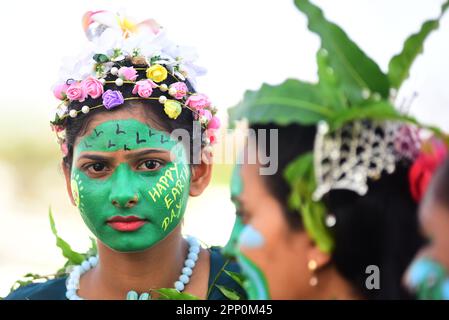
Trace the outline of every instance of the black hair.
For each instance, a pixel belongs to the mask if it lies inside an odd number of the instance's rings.
[[[103,107],[90,110],[87,114],[79,112],[76,118],[67,117],[64,123],[66,131],[66,136],[65,141],[67,144],[68,153],[63,159],[64,164],[71,169],[73,157],[73,149],[75,141],[78,136],[83,135],[90,121],[95,114],[106,112],[114,112],[124,108],[134,108],[138,106],[142,106],[146,117],[155,125],[160,129],[170,133],[176,129],[185,129],[189,134],[190,163],[197,163],[193,160],[201,155],[195,154],[196,149],[192,146],[196,143],[201,143],[201,138],[203,134],[203,130],[201,127],[201,134],[194,135],[193,124],[195,120],[192,112],[188,108],[183,108],[181,114],[175,119],[171,119],[165,114],[163,105],[156,100],[148,100],[141,99],[137,100],[128,100],[122,105],[110,111]],[[104,90],[119,90],[122,94],[124,98],[137,96],[131,93],[134,86],[126,83],[119,87],[113,83],[104,85]],[[73,101],[68,106],[69,111],[73,109],[79,111],[85,105],[91,107],[102,104],[102,97],[96,99],[90,98],[83,102]],[[114,66],[119,68],[123,66],[146,67],[144,65],[133,65],[129,59],[125,59],[121,64],[115,64]],[[167,96],[169,92],[163,92],[158,88],[154,88],[152,96],[157,97],[162,95]],[[164,82],[168,86],[177,81],[173,76],[169,75]],[[138,70],[138,79],[146,79],[144,70]],[[107,81],[114,81],[117,77],[109,73],[105,79]],[[185,82],[188,88],[189,92],[194,93],[194,89],[187,79]]]
[[[419,232],[417,213],[417,205],[412,198],[408,183],[408,169],[410,164],[398,163],[395,172],[391,174],[385,174],[378,180],[369,182],[368,186],[369,190],[365,196],[360,196],[354,192],[346,190],[332,190],[322,199],[328,211],[336,217],[336,224],[330,229],[336,243],[331,257],[332,263],[340,274],[349,282],[358,294],[367,299],[404,299],[411,298],[401,284],[402,277],[407,267],[424,241]],[[297,211],[290,210],[287,206],[287,200],[291,190],[283,175],[285,169],[288,164],[304,153],[312,151],[316,130],[316,126],[306,126],[296,125],[280,126],[273,124],[253,125],[251,129],[278,129],[278,157],[279,161],[277,174],[263,176],[266,186],[283,207],[284,214],[291,228],[295,230],[303,228],[301,216]],[[379,267],[380,273],[380,289],[369,290],[365,284],[367,277],[366,269],[370,264]],[[269,140],[266,149],[269,150]]]
[[[437,170],[431,181],[429,188],[429,196],[431,197],[441,204],[449,208],[449,158],[448,156]]]

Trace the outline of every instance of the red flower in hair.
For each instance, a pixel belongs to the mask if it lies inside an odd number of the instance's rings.
[[[421,201],[427,189],[432,177],[439,165],[441,165],[448,153],[447,146],[442,141],[435,139],[431,139],[429,142],[423,145],[423,149],[410,169],[409,174],[410,189],[413,197],[417,203]]]

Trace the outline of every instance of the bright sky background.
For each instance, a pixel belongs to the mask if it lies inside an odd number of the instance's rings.
[[[200,79],[198,88],[209,95],[222,110],[237,103],[246,89],[257,89],[262,82],[279,83],[289,76],[309,80],[316,80],[315,53],[318,47],[318,38],[307,30],[305,17],[295,9],[292,0],[194,0],[190,1],[176,0],[126,0],[86,0],[71,2],[42,0],[38,1],[15,0],[5,3],[1,12],[0,26],[2,33],[0,92],[1,126],[17,126],[20,121],[12,121],[5,116],[5,112],[20,112],[22,121],[31,119],[33,126],[21,125],[21,129],[31,133],[47,129],[51,111],[57,102],[49,90],[56,79],[61,58],[76,52],[86,41],[81,26],[81,17],[85,11],[103,9],[115,11],[123,9],[130,16],[140,20],[153,17],[168,30],[169,35],[180,43],[197,47],[202,65],[208,68],[209,74]],[[438,15],[442,0],[337,0],[314,0],[323,9],[327,17],[342,26],[359,45],[386,70],[390,57],[401,49],[403,41],[411,32],[416,32],[423,21]],[[416,90],[419,94],[412,106],[412,112],[422,120],[449,128],[449,91],[447,87],[449,76],[449,15],[443,19],[440,30],[430,36],[425,46],[424,55],[419,57],[403,90],[403,96],[410,97]],[[226,112],[220,111],[222,118]]]

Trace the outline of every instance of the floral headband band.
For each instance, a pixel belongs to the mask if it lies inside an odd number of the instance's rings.
[[[72,62],[72,66],[63,66],[61,80],[54,88],[53,92],[56,98],[62,101],[56,109],[55,119],[51,123],[61,145],[65,142],[65,124],[68,117],[75,119],[79,114],[87,114],[92,110],[104,107],[109,110],[122,106],[127,100],[156,100],[161,104],[166,115],[171,119],[177,119],[183,108],[188,109],[192,112],[195,120],[199,121],[202,127],[207,133],[205,144],[212,144],[215,140],[214,131],[220,128],[220,121],[216,115],[217,109],[213,107],[209,99],[205,94],[190,92],[187,83],[194,85],[194,76],[203,73],[202,69],[192,64],[194,57],[190,48],[186,50],[171,43],[153,20],[148,20],[138,24],[134,24],[129,20],[105,11],[88,12],[83,19],[84,29],[92,45],[87,55]],[[89,99],[98,100],[101,96],[102,102],[95,105],[87,103],[78,110],[68,108],[72,102],[82,103]],[[132,86],[132,96],[125,98],[120,90],[106,89],[109,84],[117,87]],[[154,89],[159,89],[161,94],[156,96]],[[163,81],[170,81],[169,85]]]

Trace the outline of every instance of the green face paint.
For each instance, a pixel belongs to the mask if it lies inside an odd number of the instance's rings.
[[[262,270],[246,255],[239,249],[243,246],[246,248],[261,248],[265,241],[262,234],[250,224],[248,224],[243,229],[238,240],[238,245],[236,257],[239,264],[241,266],[242,272],[245,278],[244,287],[248,294],[248,297],[253,300],[266,300],[270,298],[268,283]]]
[[[240,174],[241,165],[236,165],[233,170],[231,181],[231,199],[233,202],[237,211],[233,228],[229,239],[227,243],[224,247],[222,251],[226,256],[231,257],[235,257],[237,253],[237,241],[244,226],[242,219],[238,212],[240,209],[240,204],[237,198],[239,197],[243,190],[243,183]]]
[[[144,250],[154,245],[166,237],[179,223],[182,219],[185,211],[190,187],[190,170],[184,148],[181,143],[172,140],[168,134],[157,130],[145,124],[133,119],[107,121],[97,126],[89,136],[83,138],[75,148],[74,153],[75,160],[84,151],[111,152],[122,150],[128,151],[142,149],[162,149],[173,152],[176,159],[155,171],[138,171],[133,169],[125,162],[118,165],[109,177],[101,179],[89,177],[82,169],[73,166],[71,175],[73,197],[87,226],[98,239],[111,248],[118,251],[127,252]],[[133,216],[145,221],[143,225],[132,230],[117,230],[107,220],[117,217],[128,217]],[[128,206],[129,201],[136,201],[132,206]]]
[[[268,283],[266,279],[264,274],[257,265],[244,255],[240,251],[237,255],[237,260],[240,266],[245,279],[243,284],[244,288],[248,295],[248,300],[269,300],[270,296],[268,287]]]

